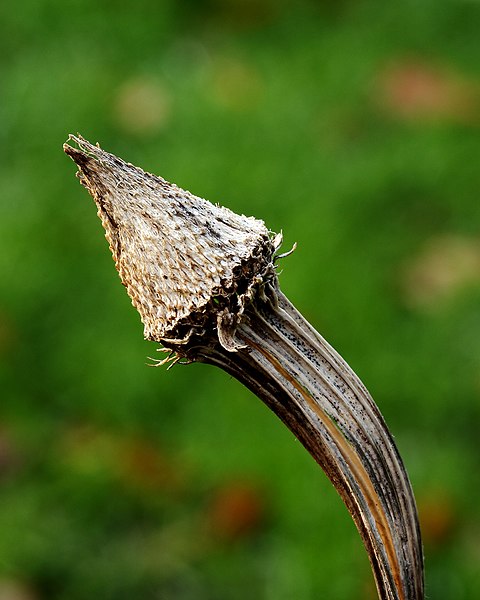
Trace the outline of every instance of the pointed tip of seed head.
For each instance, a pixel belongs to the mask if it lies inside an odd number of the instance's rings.
[[[69,134],[67,140],[63,145],[64,151],[70,155],[71,150],[76,151],[74,152],[82,151],[86,153],[92,152],[94,154],[99,152],[103,152],[98,145],[93,145],[80,134],[78,133],[76,134]],[[68,144],[72,141],[78,146],[79,151]]]
[[[94,146],[79,134],[69,134],[67,141],[63,145],[64,152],[76,163],[79,168],[77,175],[82,183],[90,192],[89,185],[89,180],[95,171],[95,161],[101,161],[109,157],[108,153],[104,152],[98,145]],[[73,141],[74,145],[68,143]]]
[[[70,133],[67,140],[63,145],[63,149],[65,153],[69,156],[76,162],[76,158],[80,155],[86,154],[86,150],[85,143],[87,143],[89,147],[91,145],[79,134],[75,135]],[[79,147],[77,148],[73,147],[68,143],[72,141]]]
[[[82,169],[86,165],[94,161],[105,162],[123,162],[112,154],[102,150],[98,143],[94,145],[84,138],[80,133],[75,134],[69,134],[67,141],[63,145],[64,152]],[[75,145],[69,145],[71,141]]]

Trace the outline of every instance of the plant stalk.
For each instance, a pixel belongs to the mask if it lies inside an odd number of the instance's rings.
[[[382,416],[365,387],[349,366],[304,318],[278,288],[276,292],[276,306],[271,303],[257,303],[248,310],[244,322],[238,327],[237,336],[246,347],[235,353],[227,352],[220,347],[199,353],[198,360],[221,367],[255,393],[285,424],[301,442],[325,472],[345,503],[355,522],[369,556],[379,595],[382,600],[418,600],[423,598],[423,569],[420,533],[413,494],[405,468]]]

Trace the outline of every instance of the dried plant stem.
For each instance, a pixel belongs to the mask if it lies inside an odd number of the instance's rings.
[[[323,469],[343,499],[355,522],[367,549],[375,576],[380,597],[386,599],[421,599],[423,594],[421,545],[415,505],[407,474],[391,436],[379,411],[362,383],[345,362],[307,322],[279,290],[277,307],[257,306],[248,311],[246,321],[239,326],[237,335],[248,348],[234,354],[223,351],[200,353],[198,360],[219,366],[242,382],[272,409],[303,444]]]
[[[129,165],[78,137],[74,139],[81,149],[65,145],[65,151],[78,163],[80,179],[95,199],[120,275],[144,322],[146,338],[160,342],[174,353],[163,362],[182,358],[216,365],[235,377],[250,389],[272,409],[303,444],[323,469],[342,498],[353,518],[369,555],[379,595],[382,600],[423,600],[423,556],[416,507],[407,474],[394,442],[378,409],[365,387],[346,363],[294,307],[279,289],[275,268],[275,254],[281,241],[279,236],[272,238],[261,221],[236,215],[225,209],[211,205],[168,183]]]

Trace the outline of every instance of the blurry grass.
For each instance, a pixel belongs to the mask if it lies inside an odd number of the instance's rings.
[[[419,261],[430,241],[454,236],[473,246],[478,243],[479,205],[478,4],[464,1],[391,4],[378,1],[304,3],[234,1],[109,3],[40,1],[0,7],[0,190],[0,595],[14,581],[33,599],[113,598],[214,599],[374,598],[367,561],[357,535],[339,499],[303,449],[251,394],[220,372],[203,366],[158,370],[144,367],[155,346],[142,341],[140,322],[118,280],[92,203],[73,177],[74,168],[60,151],[68,132],[77,131],[111,151],[202,196],[264,219],[273,230],[284,230],[286,248],[298,241],[299,249],[285,261],[281,284],[291,299],[347,359],[368,385],[390,424],[409,469],[419,503],[439,516],[436,525],[424,520],[428,597],[473,599],[480,583],[479,445],[480,395],[480,276],[452,289],[447,301],[434,295],[421,309],[409,303],[405,272]],[[270,516],[238,541],[220,541],[203,527],[211,498],[217,488],[245,478],[258,482]],[[391,65],[405,65],[402,77],[431,82],[430,72],[441,72],[440,92],[430,90],[431,101],[451,88],[450,72],[462,82],[460,108],[411,119],[385,98],[385,76],[394,77]],[[184,479],[180,488],[142,486],[121,476],[125,441],[142,438]],[[411,93],[409,112],[419,110]],[[83,430],[94,432],[91,439],[76,435]]]

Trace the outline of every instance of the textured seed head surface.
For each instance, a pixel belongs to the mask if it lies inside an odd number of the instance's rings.
[[[215,317],[219,330],[223,322],[232,321],[232,314],[241,314],[245,299],[271,265],[272,255],[278,246],[262,221],[234,213],[230,210],[197,197],[162,179],[146,172],[91,144],[79,136],[69,136],[79,148],[64,144],[64,150],[79,166],[78,176],[95,201],[120,277],[143,321],[145,338],[162,342],[185,334],[192,326],[201,327],[212,309],[217,310]],[[236,348],[231,344],[230,351]]]

